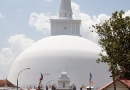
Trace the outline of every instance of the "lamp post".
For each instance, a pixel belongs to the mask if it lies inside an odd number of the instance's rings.
[[[46,85],[46,90],[48,90],[48,85],[47,87],[48,83],[52,82],[50,81],[54,81],[54,80],[50,80]]]
[[[22,70],[21,70],[18,75],[17,78],[17,90],[18,90],[18,78],[21,72],[25,70],[29,69],[31,68],[26,68]]]
[[[47,75],[51,75],[49,74],[44,74],[43,76]]]
[[[51,81],[55,81],[54,80],[50,80],[46,85],[47,87],[48,83],[50,83]]]

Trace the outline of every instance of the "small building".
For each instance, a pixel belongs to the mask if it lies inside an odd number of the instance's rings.
[[[9,89],[7,90],[11,89],[11,90],[15,88],[16,88],[16,86],[6,79],[2,80],[0,80],[0,90],[4,90]]]
[[[59,77],[58,82],[58,86],[56,90],[72,90],[74,88],[75,84],[73,83],[70,87],[70,81],[71,83],[70,78],[67,74],[68,73],[63,71]]]
[[[115,83],[116,81],[116,90],[130,90],[130,80],[129,80],[122,78],[118,78],[120,79],[116,79]],[[100,90],[113,90],[114,86],[113,80],[112,82],[111,82],[99,89]]]

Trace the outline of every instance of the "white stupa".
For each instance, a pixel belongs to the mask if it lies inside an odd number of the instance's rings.
[[[99,87],[104,85],[104,83],[108,83],[110,81],[108,67],[106,64],[98,64],[96,61],[99,56],[101,49],[99,46],[87,39],[80,37],[80,25],[81,21],[79,20],[73,20],[72,17],[71,3],[70,0],[61,0],[61,4],[59,12],[59,19],[51,19],[51,35],[53,36],[49,36],[38,41],[21,53],[16,59],[13,64],[10,72],[8,78],[9,81],[16,85],[18,73],[22,70],[26,68],[31,68],[31,69],[23,71],[19,76],[19,85],[21,88],[24,84],[25,88],[28,84],[28,86],[32,85],[38,85],[40,76],[40,73],[47,74],[51,74],[49,75],[44,77],[42,84],[43,84],[44,88],[48,81],[53,80],[54,80],[54,83],[58,84],[57,81],[58,77],[64,68],[71,78],[71,81],[75,82],[77,88],[81,87],[83,83],[87,86],[89,85],[89,73],[91,72],[93,76],[92,80],[94,83],[93,87]]]

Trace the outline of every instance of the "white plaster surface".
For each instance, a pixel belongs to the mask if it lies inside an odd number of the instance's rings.
[[[77,20],[67,19],[50,19],[51,25],[51,35],[54,35],[52,36],[57,35],[71,35],[80,36],[80,30],[81,20]]]
[[[44,87],[46,85],[48,81],[53,80],[55,80],[52,82],[57,84],[58,76],[60,76],[61,72],[64,70],[67,72],[71,79],[71,85],[73,81],[79,89],[82,85],[83,84],[87,86],[89,85],[89,74],[91,71],[92,75],[92,80],[94,83],[93,87],[101,87],[112,80],[109,78],[110,74],[108,70],[108,66],[105,64],[104,63],[100,64],[96,63],[96,61],[99,56],[98,56],[101,49],[99,46],[92,42],[84,38],[76,36],[62,35],[58,35],[60,36],[52,36],[42,39],[35,43],[24,51],[18,56],[13,64],[13,65],[9,74],[8,79],[9,80],[14,84],[16,85],[17,77],[18,73],[23,69],[28,67],[32,69],[28,70],[26,70],[21,73],[19,77],[19,86],[23,86],[38,85],[39,83],[40,73],[47,74],[51,74],[47,76],[44,76],[42,83]]]
[[[59,18],[66,18],[71,19],[72,18],[72,14],[71,1],[69,0],[61,0],[60,8],[59,13]]]

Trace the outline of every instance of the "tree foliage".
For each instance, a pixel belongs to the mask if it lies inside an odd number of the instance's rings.
[[[102,22],[99,24],[93,25],[94,29],[95,27],[95,32],[98,33],[98,34],[100,38],[99,43],[102,47],[103,49],[100,54],[101,58],[97,60],[98,63],[101,62],[109,63],[107,64],[110,66],[110,70],[112,73],[113,74],[117,74],[119,70],[118,71],[118,66],[122,69],[121,73],[122,77],[124,77],[128,79],[130,79],[130,16],[126,16],[124,15],[124,11],[120,10],[122,11],[118,12],[117,11],[113,13],[111,18],[109,18],[109,20],[104,21],[106,22]]]

